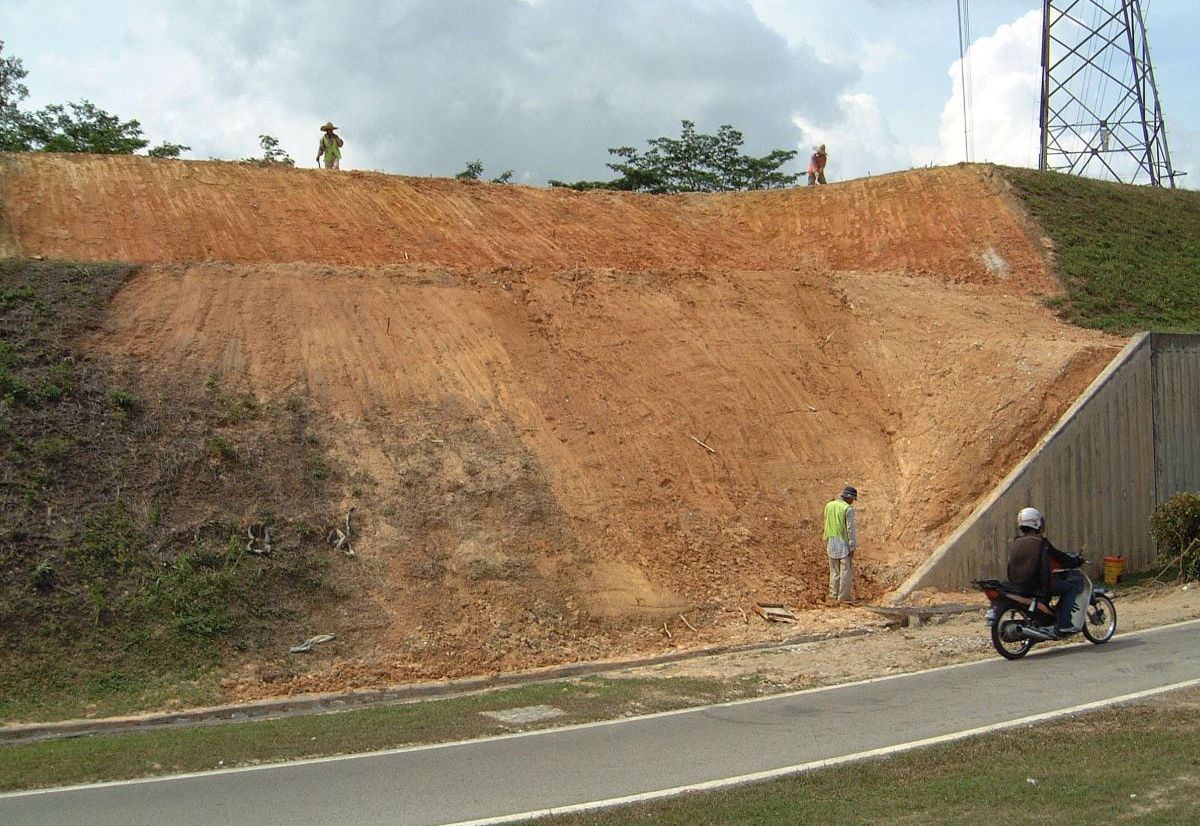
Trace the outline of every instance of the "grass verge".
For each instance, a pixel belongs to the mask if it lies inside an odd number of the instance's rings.
[[[1194,824],[1200,822],[1200,691],[1192,690],[1027,728],[1015,729],[882,759],[814,772],[782,780],[631,807],[536,821],[557,826],[597,826],[754,824],[758,826],[794,826],[798,824],[928,824],[973,826],[979,823],[1101,823]]]
[[[0,791],[16,790],[197,771],[332,755],[367,752],[420,744],[456,741],[510,732],[652,713],[756,695],[760,684],[756,678],[728,681],[675,678],[646,680],[591,678],[577,681],[547,683],[444,699],[322,715],[86,737],[0,746]],[[563,714],[545,721],[516,727],[486,716],[484,712],[543,705],[552,706]]]
[[[1147,329],[1172,332],[1200,332],[1200,192],[1127,185],[1062,174],[1006,167],[1002,172],[1053,244],[1055,267],[1067,294],[1051,303],[1071,323],[1124,334]]]
[[[679,824],[903,824],[1050,823],[1067,818],[1074,822],[1200,823],[1200,690],[1192,689],[1070,718],[776,781],[624,808],[537,821],[564,826]],[[735,686],[708,680],[590,680],[550,683],[444,700],[314,717],[87,738],[4,747],[0,764],[0,790],[14,790],[248,765],[501,734],[518,729],[485,716],[483,712],[534,705],[552,705],[565,713],[553,721],[521,727],[531,729],[619,716],[619,709],[641,714],[691,705],[697,695],[753,693],[752,683]]]

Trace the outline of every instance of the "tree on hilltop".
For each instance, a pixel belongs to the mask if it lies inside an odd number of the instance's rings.
[[[466,181],[478,181],[482,179],[484,164],[477,159],[466,163],[465,169],[454,176],[456,179]],[[506,170],[498,176],[491,179],[492,183],[506,184],[510,182],[513,175],[513,170]]]
[[[25,115],[19,110],[19,105],[28,95],[28,88],[21,82],[28,74],[19,58],[2,56],[4,42],[0,39],[0,151],[21,151],[22,141],[21,131]]]
[[[21,82],[29,74],[18,57],[0,57],[0,151],[25,152],[56,152],[114,154],[133,154],[149,145],[137,120],[123,121],[86,100],[64,104],[51,104],[35,112],[22,111],[19,105],[28,95],[28,88]],[[165,142],[148,153],[155,157],[176,157],[191,147]],[[5,44],[0,40],[0,53]]]
[[[256,164],[262,166],[281,166],[294,167],[295,163],[288,153],[281,147],[278,138],[268,134],[263,134],[259,136],[263,154],[262,158],[246,158],[242,160],[243,163]]]
[[[683,120],[680,138],[660,137],[648,140],[649,149],[644,152],[629,146],[610,148],[609,153],[623,160],[606,165],[622,176],[609,182],[581,181],[572,184],[551,180],[551,186],[564,186],[580,190],[599,188],[660,194],[691,192],[712,192],[777,188],[795,184],[801,173],[787,174],[779,170],[797,155],[797,150],[775,150],[760,158],[742,154],[743,134],[728,124],[721,126],[716,135],[697,133],[693,121]]]
[[[86,100],[77,103],[51,104],[26,118],[24,133],[28,151],[109,154],[132,154],[150,144],[142,135],[140,123],[136,120],[122,122],[118,117],[110,114]]]

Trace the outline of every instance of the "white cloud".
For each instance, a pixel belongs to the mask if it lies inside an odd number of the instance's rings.
[[[1191,189],[1200,189],[1200,166],[1197,166],[1195,159],[1200,158],[1200,129],[1192,128],[1172,128],[1171,121],[1167,120],[1167,136],[1173,164],[1173,169],[1176,174],[1176,186]]]
[[[864,73],[869,75],[887,71],[894,61],[905,53],[896,42],[890,38],[864,42],[862,49],[861,67]]]
[[[993,35],[977,39],[969,48],[967,63],[969,70],[969,106],[971,162],[991,162],[1019,166],[1036,166],[1038,157],[1039,126],[1037,120],[1037,109],[1040,97],[1040,45],[1043,13],[1038,9],[1029,12],[1011,24],[1001,25]],[[949,70],[953,91],[942,112],[939,133],[941,147],[940,162],[953,163],[965,160],[967,142],[964,132],[963,92],[961,62],[956,60]]]
[[[882,173],[921,164],[908,148],[895,139],[876,99],[865,92],[839,95],[837,118],[830,121],[819,122],[799,117],[794,119],[804,136],[798,147],[800,153],[798,157],[806,160],[815,145],[825,143],[829,154],[827,175],[831,181]]]
[[[29,70],[30,108],[85,98],[123,119],[138,118],[152,143],[170,139],[194,147],[190,157],[238,158],[258,154],[258,135],[272,133],[301,164],[312,165],[319,124],[333,118],[347,140],[345,167],[421,175],[451,175],[479,157],[488,177],[513,168],[515,179],[539,185],[549,178],[610,178],[608,148],[676,134],[685,117],[709,133],[728,122],[744,133],[748,153],[798,146],[802,157],[821,139],[830,144],[830,174],[839,179],[963,158],[962,103],[957,58],[955,16],[930,0],[389,0],[355,0],[330,12],[328,4],[311,0],[159,0],[151,4],[117,0],[7,0],[0,4],[0,28],[8,54],[21,58]],[[978,31],[995,31],[972,46],[974,159],[1026,164],[1036,163],[1040,1],[1006,0],[973,10]],[[1176,167],[1191,172],[1199,153],[1200,85],[1190,82],[1196,63],[1189,30],[1195,0],[1155,0],[1155,61]]]
[[[854,70],[821,62],[810,49],[791,47],[738,0],[614,0],[601,4],[585,0],[480,0],[451,4],[436,0],[377,0],[353,4],[329,16],[321,4],[261,0],[255,3],[178,2],[170,17],[174,30],[170,39],[206,68],[209,88],[186,101],[165,97],[156,108],[190,108],[194,122],[219,123],[218,104],[229,129],[220,139],[256,146],[258,132],[274,133],[298,161],[311,165],[319,124],[330,118],[339,123],[347,143],[343,168],[373,168],[409,174],[451,175],[478,157],[488,177],[512,168],[518,180],[610,178],[608,147],[627,145],[642,147],[648,138],[678,134],[683,118],[710,132],[728,122],[745,134],[747,153],[760,154],[795,143],[794,112],[824,118],[834,114],[836,97],[853,80]],[[204,142],[184,134],[174,139],[196,146]]]

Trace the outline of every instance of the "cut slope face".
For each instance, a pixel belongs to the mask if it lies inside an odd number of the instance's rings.
[[[401,177],[372,173],[337,173],[222,163],[167,161],[132,156],[4,155],[5,224],[8,254],[79,260],[117,260],[144,263],[230,262],[331,264],[364,267],[417,262],[473,271],[495,268],[662,270],[782,270],[800,266],[832,270],[903,271],[955,282],[1004,283],[1014,289],[1046,293],[1056,291],[1038,248],[1029,242],[1023,222],[1004,202],[1004,185],[987,166],[929,169],[819,188],[715,195],[651,196],[599,191],[585,192]]]
[[[297,690],[516,668],[653,648],[671,641],[657,633],[663,618],[686,614],[685,645],[751,634],[740,611],[759,599],[804,608],[822,601],[827,575],[819,528],[821,506],[849,480],[860,488],[860,595],[875,598],[910,572],[1047,429],[1116,351],[1118,341],[1058,323],[1033,296],[1052,289],[1039,251],[987,169],[929,170],[813,190],[670,198],[551,191],[450,182],[126,159],[24,158],[6,160],[7,244],[24,255],[131,259],[151,263],[118,297],[95,348],[141,362],[147,381],[158,371],[237,379],[263,395],[308,392],[329,417],[327,426],[347,481],[341,508],[355,507],[362,588],[357,608],[322,618],[343,642],[342,655],[287,684]]]

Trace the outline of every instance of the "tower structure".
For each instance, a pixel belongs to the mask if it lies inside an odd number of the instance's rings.
[[[1130,183],[1174,187],[1176,174],[1173,170],[1151,62],[1140,0],[1044,0],[1042,51],[1041,136],[1039,168]]]

